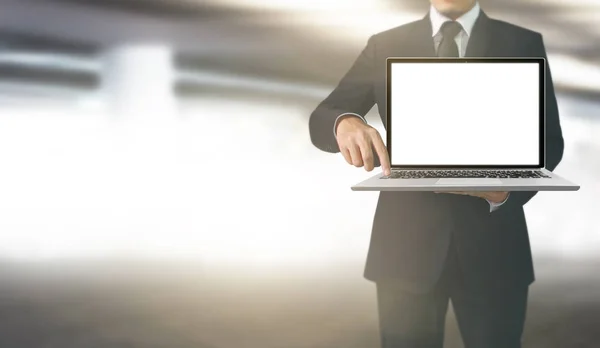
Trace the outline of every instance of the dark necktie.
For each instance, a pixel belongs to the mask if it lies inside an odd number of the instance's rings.
[[[455,41],[455,38],[462,29],[461,24],[455,21],[446,21],[442,26],[441,30],[442,36],[442,40],[438,48],[438,57],[459,57],[459,52],[458,47]]]

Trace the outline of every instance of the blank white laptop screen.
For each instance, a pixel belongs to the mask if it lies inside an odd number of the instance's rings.
[[[477,62],[460,63],[438,62],[390,62],[388,77],[390,118],[391,164],[398,166],[540,166],[540,92],[540,66],[538,61],[526,62],[495,62],[491,63]]]

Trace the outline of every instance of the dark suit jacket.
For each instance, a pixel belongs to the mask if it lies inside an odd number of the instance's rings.
[[[408,288],[417,291],[431,289],[441,274],[451,237],[455,243],[467,285],[483,289],[500,289],[515,285],[528,285],[534,281],[532,258],[523,207],[537,192],[512,192],[507,202],[491,214],[488,202],[483,199],[469,196],[423,192],[381,192],[376,210],[365,272],[366,279],[377,281],[388,279],[398,280]],[[372,36],[363,51],[336,88],[312,113],[309,123],[311,139],[315,146],[324,151],[335,153],[340,151],[332,131],[337,115],[348,112],[364,115],[376,104],[382,120],[386,125],[386,58],[391,56],[408,57],[435,57],[435,52],[429,15],[422,19]],[[491,18],[482,12],[474,26],[467,48],[466,57],[547,57],[542,37],[539,33]],[[561,160],[564,147],[552,77],[548,68],[546,91],[546,169],[553,170]]]

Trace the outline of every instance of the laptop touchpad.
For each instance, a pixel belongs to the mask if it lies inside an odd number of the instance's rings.
[[[436,183],[436,185],[466,185],[470,186],[483,185],[501,185],[502,183],[501,179],[489,178],[440,178]]]

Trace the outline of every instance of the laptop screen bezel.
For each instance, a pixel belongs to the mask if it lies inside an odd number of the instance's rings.
[[[392,141],[391,136],[392,122],[391,113],[392,109],[391,104],[391,65],[401,63],[446,63],[450,64],[465,63],[537,63],[539,70],[539,149],[538,163],[527,165],[512,165],[508,164],[486,165],[404,165],[391,163],[392,169],[490,169],[540,169],[545,167],[546,140],[545,135],[546,93],[546,59],[543,57],[497,58],[414,58],[391,57],[387,58],[386,75],[386,129],[387,149],[390,160],[392,159]]]

